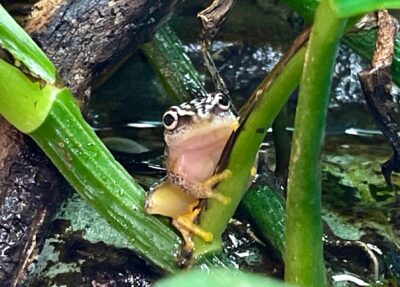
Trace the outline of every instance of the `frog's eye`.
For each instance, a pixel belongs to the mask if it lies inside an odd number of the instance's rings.
[[[171,130],[175,128],[177,126],[178,122],[178,115],[176,111],[169,110],[171,111],[167,111],[163,116],[163,123],[165,128],[169,130]]]
[[[218,93],[219,97],[218,104],[219,108],[226,111],[227,110],[229,110],[230,106],[230,100],[228,96],[227,95],[219,94]]]

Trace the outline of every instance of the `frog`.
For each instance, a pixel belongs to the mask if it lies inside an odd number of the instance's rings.
[[[148,214],[156,214],[172,218],[172,223],[181,234],[184,242],[183,249],[187,251],[193,250],[194,244],[192,235],[196,235],[206,241],[212,241],[213,234],[201,228],[194,222],[201,210],[199,206],[200,200],[204,199],[213,198],[225,204],[229,202],[230,198],[214,191],[214,186],[220,182],[227,179],[231,176],[231,171],[227,169],[219,173],[215,173],[225,146],[231,136],[239,126],[239,119],[228,96],[220,92],[214,92],[181,104],[172,106],[165,111],[163,118],[165,147],[164,152],[164,159],[166,170],[166,177],[151,187],[146,197],[145,210]]]

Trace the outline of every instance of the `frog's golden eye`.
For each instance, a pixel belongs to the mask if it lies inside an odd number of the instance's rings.
[[[164,113],[163,118],[163,123],[165,128],[169,130],[173,130],[178,124],[178,113],[175,111],[171,110]]]
[[[218,105],[221,110],[225,110],[223,111],[229,110],[230,106],[230,100],[228,96],[221,93],[219,93],[218,96],[219,96]]]

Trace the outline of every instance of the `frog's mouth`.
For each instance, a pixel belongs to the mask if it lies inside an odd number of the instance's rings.
[[[209,147],[217,145],[225,145],[233,131],[237,130],[238,122],[223,122],[210,125],[211,124],[201,125],[194,125],[189,128],[191,129],[186,129],[176,134],[166,136],[165,141],[169,148],[180,149],[188,151],[189,150],[197,150],[202,148]]]

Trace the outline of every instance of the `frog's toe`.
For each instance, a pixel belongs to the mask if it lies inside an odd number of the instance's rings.
[[[219,201],[225,205],[230,203],[231,199],[223,194],[219,193],[213,191],[212,187],[216,184],[231,177],[232,173],[229,169],[225,169],[220,173],[215,174],[202,183],[202,188],[204,196],[202,197],[209,198],[213,198]]]
[[[216,184],[231,177],[232,175],[232,174],[231,170],[227,169],[226,169],[220,173],[215,174],[206,180],[203,184],[207,187],[211,188]]]
[[[209,198],[212,198],[217,200],[223,204],[226,205],[230,203],[231,202],[231,198],[222,194],[223,193],[214,192],[210,194]]]
[[[232,171],[230,169],[226,169],[224,170],[220,173],[218,174],[220,178],[220,181],[228,179],[231,177],[232,177]]]
[[[193,247],[192,237],[192,233],[200,237],[205,241],[211,241],[213,238],[213,234],[204,230],[194,223],[193,222],[199,213],[200,212],[200,208],[196,208],[193,212],[185,214],[186,215],[177,216],[177,217],[173,219],[173,223],[181,233],[184,239],[185,243],[185,248],[186,246],[191,247],[189,246]]]

